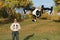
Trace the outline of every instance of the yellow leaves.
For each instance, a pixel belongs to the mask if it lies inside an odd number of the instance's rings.
[[[50,17],[47,12],[44,12],[41,17],[41,18],[46,19],[50,19]]]
[[[60,3],[60,1],[57,1],[57,3]]]
[[[23,6],[26,7],[29,4],[32,5],[32,2],[29,1],[27,0],[5,0],[5,3],[7,6],[9,6],[9,7],[13,7],[18,5],[18,6]],[[19,5],[18,5],[19,4]]]
[[[2,2],[0,2],[0,7],[2,4]]]
[[[20,4],[22,6],[27,6],[28,2],[26,1],[21,1]]]
[[[3,6],[3,4],[1,0],[0,2],[0,8],[4,7]]]
[[[51,19],[54,20],[59,20],[59,19],[58,15],[56,11],[55,10],[52,14]]]
[[[60,0],[54,0],[54,2],[57,3],[55,4],[60,3]]]
[[[58,15],[53,15],[52,21],[53,20],[59,20]]]
[[[54,0],[56,5],[58,6],[56,6],[58,13],[60,10],[60,0]]]

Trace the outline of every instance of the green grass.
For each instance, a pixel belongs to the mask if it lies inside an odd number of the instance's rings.
[[[54,22],[50,20],[43,20],[39,19],[41,20],[37,19],[37,22],[32,22],[31,19],[26,19],[28,20],[23,20],[25,21],[21,22],[20,21],[21,29],[19,32],[19,38],[20,40],[24,40],[24,39],[33,34],[34,34],[31,38],[30,36],[28,40],[60,40],[60,23],[58,22]],[[11,31],[9,27],[10,27],[11,23],[7,24],[4,24],[0,26],[0,40],[12,40],[12,38]],[[26,39],[26,40],[27,40],[28,39]]]

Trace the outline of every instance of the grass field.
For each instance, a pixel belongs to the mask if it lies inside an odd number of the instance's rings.
[[[37,22],[32,22],[31,19],[27,19],[29,20],[24,20],[24,21],[20,23],[21,26],[21,30],[19,32],[19,40],[60,40],[60,23],[58,22],[54,22],[50,20],[40,20],[42,19],[39,20],[38,18]],[[0,25],[0,40],[11,40],[12,38],[11,31],[9,27],[10,27],[11,23],[7,24],[4,24]]]

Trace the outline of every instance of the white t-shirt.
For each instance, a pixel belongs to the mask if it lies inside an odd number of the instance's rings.
[[[18,23],[12,23],[10,27],[11,30],[14,31],[19,31],[20,28],[21,30],[20,24]]]
[[[34,15],[36,15],[36,11],[39,9],[35,9],[32,13]]]

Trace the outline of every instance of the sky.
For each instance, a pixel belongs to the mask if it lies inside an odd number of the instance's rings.
[[[52,0],[32,0],[35,7],[40,7],[38,6],[44,5],[44,7],[50,7],[55,5],[54,1]]]

